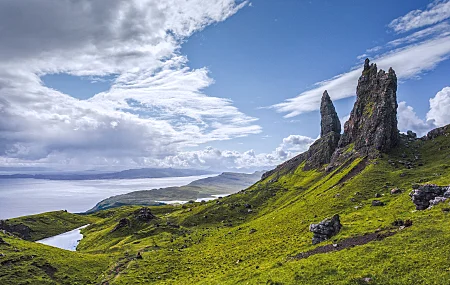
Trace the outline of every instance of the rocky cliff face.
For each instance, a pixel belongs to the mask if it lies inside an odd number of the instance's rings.
[[[378,71],[376,64],[369,64],[369,60],[366,59],[363,72],[358,81],[357,91],[356,89],[357,98],[349,119],[344,126],[344,133],[341,138],[339,144],[340,149],[354,143],[353,149],[363,155],[375,156],[380,152],[386,152],[398,144],[399,138],[399,132],[397,126],[397,101],[396,97],[397,85],[397,79],[394,71],[391,67],[388,72],[381,70]]]
[[[374,158],[378,156],[380,152],[387,152],[399,143],[399,132],[397,126],[397,100],[396,96],[397,86],[397,80],[395,72],[391,67],[387,73],[377,69],[376,64],[371,64],[367,58],[362,73],[358,81],[355,104],[349,119],[344,126],[344,132],[341,136],[341,125],[334,106],[327,91],[323,93],[320,110],[321,114],[321,137],[310,147],[308,151],[293,158],[280,165],[275,169],[264,174],[263,179],[276,172],[293,170],[305,161],[304,170],[317,169],[328,163],[327,169],[332,169],[355,156]]]
[[[337,148],[340,139],[341,125],[338,115],[327,91],[325,91],[322,95],[320,112],[321,114],[321,136],[309,149],[306,155],[306,161],[304,169],[307,170],[320,167],[325,164],[329,163],[333,154]]]
[[[340,135],[341,131],[341,124],[338,116],[336,112],[335,108],[327,91],[325,90],[322,97],[320,110],[321,116],[321,138],[331,132],[334,132]]]

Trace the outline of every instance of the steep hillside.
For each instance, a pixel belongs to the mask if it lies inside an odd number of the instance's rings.
[[[0,284],[447,284],[450,277],[450,207],[446,201],[424,210],[417,210],[410,196],[413,187],[420,191],[423,184],[450,185],[450,125],[433,131],[423,138],[415,138],[414,134],[400,135],[396,132],[388,132],[382,136],[375,134],[378,143],[361,140],[364,135],[359,129],[369,129],[380,122],[390,130],[394,122],[381,115],[394,112],[397,104],[388,104],[391,110],[374,95],[363,88],[364,92],[358,94],[355,108],[367,110],[350,119],[359,124],[357,129],[346,124],[343,135],[337,134],[331,105],[322,115],[333,120],[323,126],[322,137],[305,153],[279,166],[254,185],[233,195],[209,202],[154,207],[128,206],[106,210],[88,216],[94,222],[82,231],[85,236],[74,253],[28,242],[1,232],[0,251]],[[312,244],[313,235],[309,226],[338,214],[341,226],[337,234],[318,244]],[[392,84],[395,73],[369,72],[365,69],[362,76],[374,76],[360,81],[360,84],[383,84],[385,78],[392,81],[381,89],[384,97],[395,98],[395,92]],[[421,196],[430,198],[430,191]],[[322,100],[329,102],[326,94]]]

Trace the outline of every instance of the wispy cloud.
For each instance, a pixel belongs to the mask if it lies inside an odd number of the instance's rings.
[[[436,0],[427,6],[427,8],[423,10],[415,10],[411,11],[405,15],[395,19],[387,26],[398,33],[402,33],[407,32],[411,30],[420,28],[438,23],[449,18],[450,18],[450,1],[446,0]]]
[[[395,44],[391,42],[387,44],[390,47],[410,42],[411,44],[398,48],[394,49],[373,57],[378,67],[386,70],[390,67],[394,68],[400,80],[406,80],[412,78],[416,78],[425,72],[432,70],[441,62],[447,59],[450,54],[450,37],[448,33],[449,26],[446,24],[442,24],[422,33],[417,33],[401,39]],[[306,112],[319,110],[321,94],[327,89],[333,101],[357,95],[356,90],[357,81],[362,71],[362,66],[354,66],[349,72],[338,75],[332,78],[315,84],[315,88],[306,91],[293,98],[288,99],[284,102],[270,106],[278,112],[283,113],[287,113],[284,117],[288,118],[296,116]],[[424,38],[424,34],[433,35],[419,42],[416,41]],[[447,31],[445,34],[437,31]]]
[[[230,100],[206,95],[203,90],[215,82],[209,77],[207,68],[193,69],[187,68],[187,58],[179,54],[180,45],[185,38],[211,24],[225,20],[248,3],[231,0],[216,0],[205,2],[200,0],[180,1],[139,0],[57,1],[44,0],[37,2],[7,1],[0,2],[0,26],[9,28],[0,30],[0,38],[5,39],[0,46],[0,153],[2,163],[31,163],[95,165],[125,165],[145,163],[155,164],[177,154],[185,148],[217,140],[223,140],[259,133],[262,128],[255,123],[257,119],[246,115],[237,109]],[[115,75],[110,89],[87,100],[79,100],[43,85],[40,76],[53,73],[67,73],[72,75],[99,78],[106,75]]]

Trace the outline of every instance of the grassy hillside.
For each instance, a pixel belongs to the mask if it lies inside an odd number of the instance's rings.
[[[125,194],[110,197],[101,201],[94,207],[86,212],[91,213],[101,210],[128,205],[132,205],[155,206],[165,204],[158,201],[186,201],[195,200],[203,198],[209,198],[213,195],[231,194],[248,187],[255,183],[261,178],[262,172],[255,172],[251,174],[225,172],[216,176],[196,180],[184,186],[176,187],[171,187],[149,190],[136,191]]]
[[[173,206],[150,207],[157,218],[145,223],[137,219],[135,212],[140,206],[129,206],[106,210],[87,216],[95,221],[81,232],[85,235],[75,253],[54,249],[1,234],[2,239],[10,245],[0,244],[1,257],[0,284],[144,284],[447,284],[450,279],[450,211],[448,201],[425,211],[416,211],[409,195],[413,183],[435,183],[441,185],[450,185],[450,138],[447,134],[428,141],[403,139],[401,145],[388,154],[375,160],[361,158],[348,161],[332,172],[302,171],[302,165],[288,173],[276,173],[236,194],[214,201]],[[392,234],[386,238],[338,251],[314,255],[301,259],[295,258],[298,254],[329,244],[343,244],[346,239],[376,232]],[[339,213],[343,229],[330,240],[316,245],[311,244],[312,233],[308,230],[310,224]],[[412,226],[402,229],[392,223],[399,219],[413,221]],[[129,226],[113,231],[119,220],[127,218]],[[383,201],[386,206],[371,206],[374,199]],[[394,188],[402,188],[402,193],[393,195],[389,192]],[[36,256],[39,266],[33,265],[32,255]],[[45,270],[47,264],[57,270]],[[135,258],[140,251],[142,259]]]

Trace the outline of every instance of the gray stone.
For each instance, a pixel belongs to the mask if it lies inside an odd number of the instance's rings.
[[[396,95],[397,87],[397,79],[394,71],[391,67],[388,72],[381,70],[378,71],[376,64],[369,64],[369,60],[366,59],[363,72],[359,79],[356,93],[357,98],[349,119],[344,126],[344,133],[341,137],[339,144],[340,149],[350,144],[354,144],[354,149],[364,155],[375,157],[379,151],[386,152],[397,145],[399,140],[399,132],[397,126],[397,107],[398,107]]]
[[[427,209],[431,204],[431,200],[434,203],[438,203],[441,199],[434,200],[438,197],[447,198],[446,196],[450,196],[449,190],[450,187],[446,186],[438,186],[434,184],[416,185],[413,185],[413,189],[409,194],[413,202],[416,206],[416,210],[422,210]]]
[[[327,91],[325,90],[322,97],[321,102],[320,110],[321,116],[321,138],[331,132],[335,133],[340,134],[341,130],[341,124],[338,116],[336,112],[335,108]]]
[[[147,222],[151,220],[157,218],[151,212],[149,208],[145,207],[143,207],[134,212],[136,219],[141,220],[139,221]]]
[[[381,201],[377,200],[373,200],[372,202],[372,206],[384,206],[385,204]]]
[[[338,233],[342,227],[341,223],[340,222],[339,215],[335,215],[331,218],[328,218],[317,224],[311,224],[309,228],[310,231],[313,232],[312,244],[316,244],[326,240],[330,238]]]

